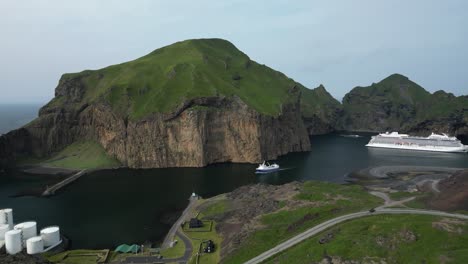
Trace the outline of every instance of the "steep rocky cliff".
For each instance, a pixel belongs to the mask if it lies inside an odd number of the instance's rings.
[[[98,70],[63,75],[56,89],[55,98],[40,110],[38,118],[21,129],[13,131],[0,138],[0,159],[4,166],[12,164],[21,157],[32,157],[43,159],[75,142],[90,140],[98,142],[105,150],[108,155],[117,159],[125,166],[136,168],[146,168],[200,166],[220,162],[259,162],[264,159],[273,159],[288,152],[305,151],[310,149],[308,134],[302,120],[301,109],[302,86],[281,73],[252,61],[229,42],[218,39],[186,40],[160,49],[136,60]]]
[[[355,131],[370,131],[374,132],[395,131],[409,132],[414,134],[427,135],[431,132],[448,133],[461,137],[468,135],[468,97],[464,96],[457,97],[452,94],[439,91],[432,94],[406,77],[398,74],[394,74],[379,82],[367,87],[356,87],[346,94],[343,100],[343,114],[339,121],[340,128],[344,130]]]
[[[337,122],[342,113],[342,107],[340,103],[328,93],[323,85],[311,90],[304,88],[302,92],[301,103],[301,107],[304,124],[308,131],[309,135],[317,135],[330,133],[336,130]]]

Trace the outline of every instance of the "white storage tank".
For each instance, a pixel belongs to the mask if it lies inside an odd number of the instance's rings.
[[[30,222],[25,222],[15,225],[14,228],[16,230],[22,230],[23,234],[23,235],[22,239],[25,240],[37,236],[37,223],[33,221],[28,221]]]
[[[44,249],[44,244],[43,240],[41,236],[37,236],[27,239],[26,244],[26,246],[27,254],[31,254],[29,255],[35,254],[42,253]]]
[[[44,242],[44,247],[50,247],[50,246],[58,244],[60,241],[60,230],[58,226],[52,226],[42,229],[40,232],[42,238]]]
[[[22,231],[20,230],[10,230],[5,233],[5,244],[6,252],[11,255],[17,254],[17,253],[21,252],[22,248]]]
[[[10,229],[14,228],[13,227],[13,210],[9,208],[5,209],[1,209],[0,212],[0,224],[8,224]]]
[[[5,240],[5,233],[10,230],[9,225],[7,224],[0,224],[0,240]]]

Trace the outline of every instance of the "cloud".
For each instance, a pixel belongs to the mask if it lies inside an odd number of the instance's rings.
[[[159,47],[187,38],[219,37],[228,39],[255,60],[283,72],[289,76],[309,87],[323,83],[335,97],[340,98],[355,85],[366,85],[379,80],[395,72],[400,72],[419,82],[426,88],[432,91],[443,88],[456,94],[466,93],[468,71],[465,62],[468,58],[468,18],[463,11],[468,9],[468,3],[460,0],[443,1],[377,1],[371,0],[343,1],[248,1],[244,0],[226,1],[152,1],[148,0],[122,1],[51,1],[24,1],[0,1],[0,89],[2,93],[0,100],[5,102],[30,100],[47,101],[53,96],[54,90],[61,73],[95,69],[137,58]]]

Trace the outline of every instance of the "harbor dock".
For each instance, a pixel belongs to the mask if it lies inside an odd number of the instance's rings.
[[[71,183],[75,181],[82,176],[92,171],[93,170],[89,170],[85,169],[74,174],[55,184],[51,186],[48,186],[41,196],[47,197],[55,194],[55,192]]]

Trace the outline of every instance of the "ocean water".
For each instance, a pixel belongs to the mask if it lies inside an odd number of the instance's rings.
[[[159,242],[169,229],[171,220],[186,206],[188,198],[192,192],[208,197],[231,191],[240,186],[256,183],[281,184],[293,181],[315,180],[345,183],[350,172],[371,166],[384,165],[407,165],[461,167],[468,167],[468,154],[429,153],[383,149],[369,149],[364,146],[370,140],[370,134],[357,138],[342,137],[338,134],[311,137],[312,151],[305,153],[294,153],[283,156],[276,161],[282,168],[279,172],[268,174],[254,174],[256,164],[217,164],[202,168],[179,168],[136,170],[126,169],[99,171],[83,177],[54,196],[47,198],[30,196],[14,197],[19,193],[42,188],[48,184],[52,184],[58,179],[42,175],[24,175],[18,172],[9,173],[6,177],[0,178],[0,208],[10,207],[14,209],[15,222],[34,220],[38,222],[39,228],[51,225],[59,225],[65,235],[71,239],[73,248],[110,248],[123,243],[141,243],[145,241]],[[5,133],[26,124],[36,117],[40,104],[0,105],[0,133]]]
[[[312,151],[305,153],[295,153],[283,156],[276,161],[282,167],[281,171],[270,174],[254,174],[256,164],[217,164],[203,168],[177,168],[136,170],[126,169],[99,171],[83,177],[54,196],[47,198],[28,196],[12,197],[26,189],[42,187],[56,180],[39,175],[16,178],[5,177],[0,180],[0,207],[10,207],[14,209],[15,222],[30,220],[38,221],[39,228],[51,225],[59,225],[63,233],[71,239],[73,248],[111,248],[123,243],[141,243],[145,241],[160,242],[170,227],[167,219],[183,210],[191,193],[196,192],[205,198],[231,191],[240,186],[256,183],[280,184],[293,181],[313,180],[346,183],[348,173],[370,166],[385,165],[403,165],[468,167],[468,154],[430,153],[383,149],[369,149],[365,147],[371,135],[364,135],[360,138],[343,137],[337,134],[311,137]]]
[[[38,111],[42,105],[38,103],[34,104],[0,104],[0,135],[5,134],[11,130],[18,128],[28,123],[38,116]]]

